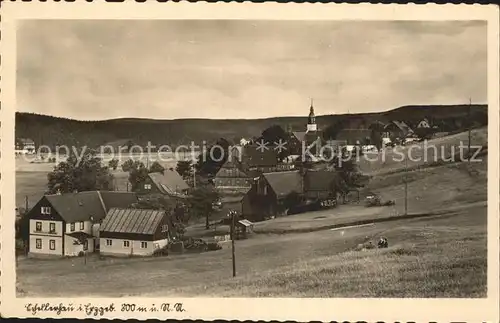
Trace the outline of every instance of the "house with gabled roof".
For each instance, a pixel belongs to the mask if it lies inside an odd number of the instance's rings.
[[[213,181],[216,189],[220,191],[237,191],[242,190],[247,191],[251,187],[253,182],[253,178],[241,169],[240,163],[236,160],[227,160],[222,166],[216,174]]]
[[[412,134],[413,134],[413,130],[403,121],[400,121],[394,120],[389,123],[385,126],[385,131],[388,132],[391,139],[399,139],[401,140]]]
[[[190,188],[189,186],[178,172],[172,169],[165,169],[163,173],[158,172],[156,173],[149,173],[145,180],[140,184],[136,190],[136,193],[141,196],[151,194],[159,194],[177,198],[186,198]]]
[[[112,208],[108,212],[100,228],[100,254],[106,256],[144,256],[153,255],[155,251],[163,248],[175,237],[173,225],[170,217],[164,210],[125,208]]]
[[[263,173],[256,186],[249,193],[249,199],[252,205],[251,211],[254,213],[261,213],[268,216],[280,214],[284,209],[285,200],[294,193],[299,197],[304,204],[321,204],[321,202],[328,200],[336,200],[335,180],[337,175],[335,171],[317,170],[304,170],[299,170],[269,173]],[[242,214],[250,218],[250,215]]]
[[[75,193],[45,195],[40,200],[26,215],[29,220],[29,256],[77,256],[84,252],[92,252],[99,247],[98,227],[105,217],[108,210],[113,207],[126,207],[137,202],[137,197],[134,193],[124,192],[87,191]]]

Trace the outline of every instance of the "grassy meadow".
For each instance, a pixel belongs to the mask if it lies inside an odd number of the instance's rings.
[[[109,258],[102,260],[92,256],[85,266],[83,258],[52,260],[19,259],[18,264],[18,286],[21,296],[39,296],[54,297],[88,295],[108,297],[131,296],[137,295],[156,297],[160,296],[219,297],[404,297],[485,297],[486,290],[486,206],[472,206],[467,208],[427,218],[379,223],[371,226],[339,230],[325,230],[307,233],[293,233],[281,235],[258,234],[253,238],[236,242],[237,277],[232,279],[231,254],[230,243],[225,243],[222,250],[197,254],[172,255],[161,258],[133,258],[127,259]],[[367,237],[375,241],[382,235],[388,238],[390,248],[361,251],[352,250]],[[141,279],[129,279],[140,272]]]

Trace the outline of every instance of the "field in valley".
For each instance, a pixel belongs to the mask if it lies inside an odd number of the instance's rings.
[[[283,217],[255,224],[255,234],[249,239],[236,242],[237,278],[232,278],[231,255],[230,244],[224,242],[222,250],[197,254],[172,255],[160,258],[99,259],[94,256],[89,258],[86,266],[82,258],[51,260],[18,259],[17,284],[22,296],[119,296],[140,295],[144,296],[281,297],[486,297],[487,190],[487,160],[480,163],[465,163],[445,164],[402,172],[401,165],[376,173],[362,193],[377,192],[384,199],[396,200],[395,206],[388,207],[366,208],[361,204],[342,205],[334,209]],[[23,202],[23,195],[38,193],[36,186],[45,187],[46,172],[17,172],[16,200]],[[382,235],[388,238],[390,248],[360,251],[352,250],[367,237],[376,241]],[[391,217],[392,221],[375,223],[367,226],[330,230],[335,226],[353,222],[374,220]],[[404,214],[404,179],[408,182],[408,213],[424,217],[409,219],[398,218]],[[441,142],[457,139],[438,138]],[[142,279],[129,279],[139,274]]]

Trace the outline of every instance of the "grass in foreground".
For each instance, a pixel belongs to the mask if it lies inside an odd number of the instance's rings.
[[[310,233],[279,235],[260,235],[236,243],[237,277],[231,278],[231,251],[227,243],[222,250],[198,254],[173,255],[163,258],[90,260],[85,266],[81,258],[58,260],[20,260],[18,264],[18,287],[26,292],[25,296],[78,296],[85,295],[114,297],[135,295],[153,296],[270,297],[431,297],[484,297],[486,292],[486,206],[476,206],[446,215],[427,218],[380,223],[373,226],[333,231],[328,230]],[[386,250],[374,250],[362,252],[350,251],[367,236],[376,239],[382,235],[388,238],[391,247]]]
[[[378,249],[363,251],[349,251],[335,255],[316,258],[308,261],[300,261],[292,265],[268,271],[258,275],[245,276],[237,279],[186,289],[179,289],[172,292],[184,296],[207,295],[217,297],[404,297],[486,297],[487,260],[486,255],[486,235],[484,226],[454,226],[451,221],[467,222],[463,214],[432,221],[418,220],[398,228],[393,228],[383,233],[394,244],[387,249]]]

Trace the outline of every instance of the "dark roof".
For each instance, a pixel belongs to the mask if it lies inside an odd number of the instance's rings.
[[[387,126],[386,124],[386,129],[390,129],[394,127],[395,127],[406,134],[413,131],[412,130],[404,121],[397,121],[396,120],[392,121]]]
[[[302,191],[302,177],[299,171],[285,171],[283,172],[264,173],[263,176],[269,184],[275,193],[278,198],[284,197],[290,193],[294,191],[300,194]]]
[[[70,223],[90,220],[91,216],[95,221],[99,221],[105,218],[106,212],[109,208],[123,205],[128,206],[138,200],[134,193],[107,191],[83,191],[85,192],[69,193],[58,195],[46,195],[45,197],[54,208],[65,221]]]
[[[343,129],[337,134],[335,139],[339,141],[344,141],[348,144],[351,145],[356,144],[358,140],[361,144],[367,138],[371,138],[371,130],[369,129]]]
[[[126,208],[138,201],[137,195],[133,192],[111,191],[98,191],[101,197],[107,212],[112,208]]]
[[[239,168],[240,166],[238,163],[233,160],[227,160],[219,170],[215,176],[216,177],[220,177],[241,178],[246,178],[249,176]],[[229,172],[227,171],[229,171],[233,174],[228,174]]]
[[[90,220],[91,216],[96,221],[103,219],[106,215],[105,207],[103,202],[100,197],[99,193],[96,191],[84,191],[86,192],[73,193],[69,193],[58,195],[46,195],[45,197],[64,220],[70,223]]]
[[[383,131],[386,126],[386,123],[382,122],[377,120],[377,121],[374,122],[370,124],[369,129],[380,131]]]
[[[152,182],[156,185],[160,192],[170,195],[177,195],[183,191],[190,188],[177,171],[173,170],[165,169],[163,174],[158,172],[159,173],[149,173],[148,175]]]
[[[317,170],[308,170],[305,175],[305,184],[306,182],[305,189],[307,191],[330,191],[332,188],[332,183],[335,179],[337,175],[335,171]]]
[[[314,142],[318,140],[321,141],[317,144],[320,144],[322,140],[323,136],[323,131],[319,130],[318,131],[314,131],[308,132],[306,133],[303,140],[305,141],[306,145],[310,145],[314,143]]]
[[[101,225],[100,232],[117,233],[125,233],[153,235],[166,215],[164,211],[158,210],[148,209],[116,208],[112,208],[108,213]]]
[[[278,164],[278,157],[276,151],[272,148],[273,143],[271,143],[266,147],[269,149],[259,149],[259,146],[255,145],[248,145],[243,148],[243,154],[242,158],[245,164],[249,166],[274,166]]]
[[[306,133],[305,131],[300,131],[302,132],[292,132],[293,136],[297,139],[302,142],[304,140]]]

